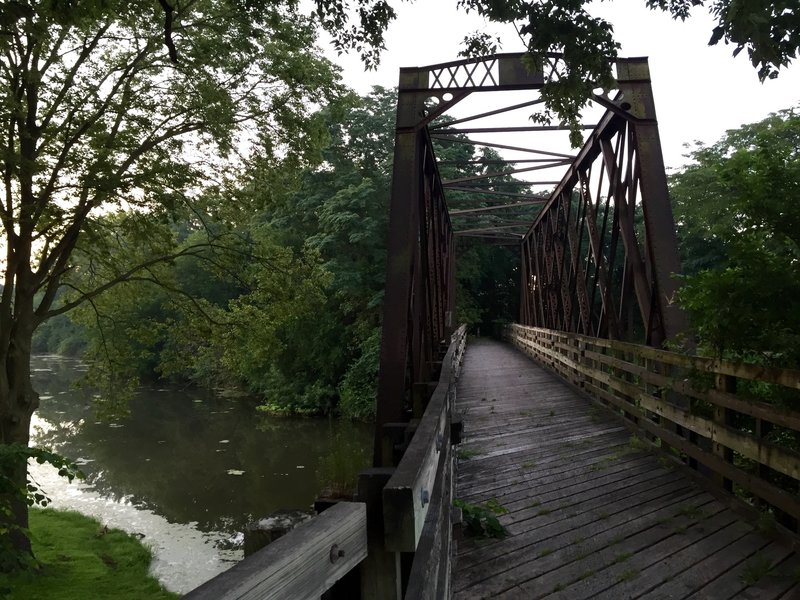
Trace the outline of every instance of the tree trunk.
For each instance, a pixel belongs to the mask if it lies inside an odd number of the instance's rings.
[[[39,396],[33,389],[30,378],[30,362],[33,321],[32,317],[29,322],[21,326],[20,321],[16,322],[5,352],[4,360],[0,360],[0,387],[0,443],[7,445],[14,444],[25,447],[29,445],[31,417],[39,404]],[[8,551],[10,556],[2,556],[3,567],[21,567],[28,563],[27,558],[32,557],[31,543],[26,532],[28,527],[28,506],[24,497],[7,493],[0,501],[11,509],[8,515],[0,514],[0,527],[8,530],[8,540],[0,545],[3,552]],[[0,463],[2,473],[16,489],[25,491],[27,483],[27,459],[23,456],[15,457]]]

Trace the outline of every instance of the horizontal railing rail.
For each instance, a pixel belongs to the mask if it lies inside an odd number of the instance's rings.
[[[367,555],[367,517],[365,504],[354,502],[339,502],[280,538],[184,596],[188,600],[293,600],[318,599],[338,581],[358,565]]]
[[[800,404],[782,403],[781,397],[800,389],[800,371],[677,353],[640,345],[514,324],[506,327],[506,338],[523,352],[549,367],[570,382],[625,417],[626,421],[644,431],[650,440],[678,454],[689,464],[712,478],[729,492],[772,511],[783,525],[797,532],[800,513]]]

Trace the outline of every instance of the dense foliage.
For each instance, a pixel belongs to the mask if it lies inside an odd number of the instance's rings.
[[[800,366],[800,169],[800,114],[787,109],[760,122],[731,131],[719,142],[709,147],[699,147],[690,154],[695,163],[672,177],[671,190],[682,248],[685,278],[680,297],[681,303],[689,312],[700,343],[708,351],[721,356],[744,357],[795,368]]]

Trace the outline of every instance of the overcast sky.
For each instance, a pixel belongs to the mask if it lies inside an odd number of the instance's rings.
[[[647,10],[643,0],[595,1],[595,12],[613,23],[617,40],[622,44],[620,56],[648,56],[666,165],[675,168],[686,162],[684,144],[698,140],[706,144],[714,143],[729,129],[760,120],[772,112],[800,104],[800,66],[795,64],[781,73],[779,79],[760,83],[744,52],[733,59],[731,46],[706,46],[713,27],[711,17],[701,11],[695,11],[693,18],[684,23],[674,21],[665,13]],[[456,0],[419,0],[414,3],[394,3],[399,17],[389,28],[384,54],[378,71],[365,72],[357,56],[331,57],[343,67],[345,83],[360,93],[367,93],[373,85],[394,86],[397,82],[399,68],[403,66],[422,66],[456,59],[465,34],[477,30],[484,30],[501,36],[502,52],[518,52],[525,49],[512,28],[501,29],[456,9]]]

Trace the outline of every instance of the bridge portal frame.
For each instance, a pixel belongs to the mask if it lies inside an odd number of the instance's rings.
[[[644,328],[644,343],[657,347],[688,330],[686,318],[674,302],[680,265],[647,58],[617,59],[618,96],[614,100],[594,94],[593,99],[608,110],[521,240],[521,323],[633,341],[620,318],[633,300]],[[437,376],[441,358],[454,325],[455,301],[455,262],[454,233],[427,125],[471,94],[478,92],[542,89],[545,78],[542,70],[531,70],[524,53],[502,54],[400,70],[383,320],[375,430],[374,467],[390,467],[397,463],[394,450],[399,432],[411,418],[421,416]],[[615,186],[607,192],[614,203],[613,226],[607,240],[605,224],[600,236],[590,206],[601,200],[579,192],[584,217],[578,218],[572,208],[576,186],[585,193],[588,169],[600,155]],[[617,301],[611,297],[611,256],[602,248],[610,246],[613,253],[620,238],[624,249],[624,285]],[[640,246],[633,223],[634,194],[639,187],[644,223],[644,249]],[[614,147],[608,141],[616,134],[628,144]],[[581,253],[580,240],[590,238]],[[590,266],[595,277],[588,278]]]

